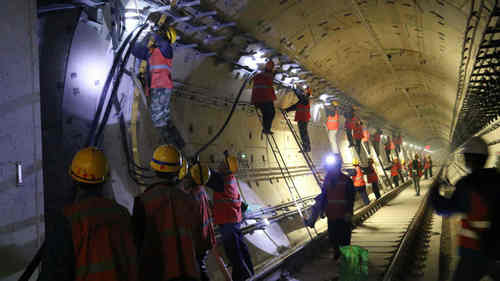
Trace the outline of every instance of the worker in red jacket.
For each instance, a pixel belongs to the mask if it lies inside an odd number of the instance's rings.
[[[376,132],[372,135],[372,139],[371,137],[373,147],[377,155],[378,156],[379,156],[379,152],[380,144],[382,133],[383,133],[381,129],[380,128],[376,130]]]
[[[370,133],[368,127],[366,126],[362,123],[362,141],[365,147],[367,154],[369,155],[371,154],[370,143],[369,144],[370,138]]]
[[[311,117],[310,110],[310,105],[311,89],[307,86],[306,93],[301,93],[300,91],[296,91],[299,99],[297,103],[286,109],[286,112],[296,111],[295,116],[295,120],[298,124],[299,132],[301,137],[302,143],[302,148],[303,152],[311,152],[310,139],[308,133],[308,124]]]
[[[393,144],[391,140],[390,136],[387,136],[386,142],[384,143],[384,147],[387,159],[387,160],[389,163],[392,162],[391,157],[391,152]]]
[[[368,161],[368,167],[366,170],[367,177],[368,181],[368,183],[372,184],[372,190],[378,200],[381,196],[380,191],[378,183],[379,181],[378,176],[374,167],[374,162],[372,158],[369,158]]]
[[[394,157],[392,164],[389,168],[386,168],[386,170],[390,170],[391,172],[391,176],[395,185],[395,187],[397,187],[399,186],[399,182],[400,176],[401,166],[397,157]]]
[[[262,115],[262,119],[263,131],[264,134],[272,134],[271,127],[272,129],[272,123],[275,115],[274,100],[276,100],[275,92],[273,87],[274,71],[274,62],[270,60],[266,63],[264,72],[262,72],[254,76],[253,81],[253,86],[251,99],[251,103],[255,105],[255,107],[259,109]]]
[[[430,164],[429,157],[427,156],[425,156],[423,157],[424,161],[424,173],[425,179],[428,179],[429,178],[429,174]]]
[[[326,107],[325,108],[327,118],[326,125],[328,133],[328,137],[330,142],[331,148],[333,153],[338,153],[339,151],[337,141],[337,134],[339,127],[339,115],[338,110],[337,108],[339,104],[336,100],[332,102],[332,108]]]
[[[394,148],[397,155],[401,152],[401,146],[403,142],[403,140],[401,134],[399,133],[398,135],[394,137],[394,143],[395,147]]]
[[[344,128],[349,144],[349,148],[350,147],[354,146],[353,133],[355,126],[358,122],[359,120],[356,116],[354,111],[355,110],[351,108],[351,109],[346,111],[344,114],[345,121]]]
[[[353,131],[353,136],[355,149],[359,157],[360,157],[361,147],[361,143],[363,136],[363,127],[362,123],[358,118],[355,123],[352,131]]]

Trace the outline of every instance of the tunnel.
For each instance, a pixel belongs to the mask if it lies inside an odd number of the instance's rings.
[[[2,3],[0,26],[4,34],[0,48],[0,83],[3,93],[0,99],[0,146],[2,150],[0,164],[0,280],[36,280],[44,265],[44,242],[50,233],[47,226],[56,220],[54,213],[73,203],[76,194],[70,168],[74,155],[84,147],[95,146],[104,152],[110,167],[102,194],[133,214],[135,197],[141,196],[155,180],[150,164],[154,150],[165,142],[151,115],[153,89],[149,86],[147,61],[136,56],[134,46],[148,41],[161,22],[176,32],[176,40],[170,44],[173,56],[169,69],[172,85],[168,117],[185,143],[181,151],[186,161],[201,163],[215,172],[226,158],[225,151],[237,159],[239,168],[235,175],[241,198],[248,206],[240,226],[256,272],[251,280],[330,280],[338,272],[330,265],[327,218],[320,218],[313,229],[303,224],[324,184],[330,157],[334,151],[341,157],[343,174],[354,177],[358,166],[366,168],[371,157],[382,195],[377,197],[367,177],[368,205],[358,193],[354,200],[353,243],[369,250],[369,280],[394,280],[404,272],[410,272],[404,280],[448,280],[458,258],[455,248],[459,222],[457,217],[443,218],[432,212],[427,193],[435,178],[447,178],[446,192],[453,192],[453,185],[469,173],[460,150],[474,136],[483,137],[489,148],[488,168],[499,168],[500,134],[498,80],[500,37],[500,8],[494,0],[252,0],[13,0]],[[274,118],[270,135],[263,131],[263,113],[252,100],[256,76],[265,71],[269,62],[273,62]],[[415,196],[414,184],[405,167],[416,157],[432,157],[434,174],[422,181],[422,196]],[[292,110],[309,90],[308,111],[310,118],[306,123],[310,145],[310,153],[303,139],[298,111]],[[355,115],[367,133],[367,141],[350,141],[348,122]],[[210,280],[226,280],[215,256],[209,254],[208,265]],[[233,267],[216,228],[218,251],[230,271]],[[397,184],[390,171],[396,157],[402,165]],[[334,136],[327,125],[332,112],[339,113]],[[428,250],[423,253],[413,248],[423,242]],[[426,243],[419,240],[422,232],[430,237]],[[413,258],[422,264],[401,262]],[[380,129],[378,143],[372,140]],[[214,192],[207,188],[210,201]]]

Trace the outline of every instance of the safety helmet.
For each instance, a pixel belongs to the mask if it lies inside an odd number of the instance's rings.
[[[403,165],[405,164],[405,160],[403,159],[401,162],[402,166]]]
[[[358,159],[354,158],[352,163],[353,163],[354,166],[358,166],[360,163]]]
[[[339,102],[337,101],[332,101],[332,105],[335,106],[339,106]]]
[[[178,173],[182,166],[183,160],[181,154],[174,146],[170,145],[161,145],[155,149],[150,165],[152,169],[158,172],[165,173]]]
[[[265,70],[268,71],[272,71],[274,68],[274,62],[271,60],[270,60],[266,62],[265,66]]]
[[[77,152],[73,158],[69,173],[73,179],[79,182],[91,184],[96,184],[104,182],[108,174],[109,169],[108,165],[107,160],[102,150],[95,147],[87,147]]]
[[[232,173],[236,173],[238,170],[239,169],[238,160],[236,157],[232,156],[226,156],[224,161],[227,169]]]
[[[176,42],[177,38],[177,34],[176,30],[172,27],[168,27],[165,33],[166,37],[169,39],[172,44]]]
[[[473,154],[488,155],[488,146],[486,142],[480,137],[474,136],[476,137],[473,137],[467,142],[465,144],[462,151],[463,154]]]
[[[208,181],[210,177],[210,171],[208,167],[199,163],[196,163],[189,168],[189,173],[194,182],[198,185],[205,185]]]

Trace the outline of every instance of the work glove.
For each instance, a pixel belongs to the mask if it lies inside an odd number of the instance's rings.
[[[243,214],[248,210],[248,206],[249,206],[244,200],[241,204],[241,210]]]

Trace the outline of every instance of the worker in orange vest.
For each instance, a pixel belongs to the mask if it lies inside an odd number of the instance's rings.
[[[256,108],[260,110],[262,116],[263,134],[272,134],[271,127],[272,129],[272,124],[275,114],[274,101],[276,98],[273,86],[274,72],[274,64],[272,60],[269,60],[265,65],[265,71],[254,76],[253,81],[253,87],[252,91],[251,102]]]
[[[369,140],[370,142],[370,133],[368,127],[361,123],[362,127],[362,140],[363,142],[368,155],[371,155],[370,145]]]
[[[372,184],[372,190],[378,200],[381,196],[380,191],[378,183],[379,181],[378,176],[374,167],[374,162],[372,158],[369,158],[368,161],[368,167],[366,171],[368,182]]]
[[[382,131],[379,127],[373,135],[372,134],[372,139],[371,137],[373,147],[377,155],[378,156],[379,156],[379,152],[381,137],[383,132]]]
[[[172,145],[162,145],[155,149],[150,165],[161,181],[148,187],[145,192],[136,198],[134,204],[134,219],[136,242],[139,252],[139,263],[141,280],[200,280],[200,268],[196,255],[197,246],[194,237],[199,237],[197,221],[195,214],[196,207],[191,196],[179,183],[186,175],[185,170],[182,169],[183,163],[183,158],[180,152]]]
[[[368,205],[370,202],[366,189],[366,183],[364,179],[364,174],[362,170],[359,165],[360,164],[358,159],[354,159],[353,162],[354,167],[355,171],[355,175],[353,176],[352,177],[353,183],[356,190],[361,196],[362,199],[365,205]]]
[[[391,157],[391,152],[393,144],[391,140],[390,136],[387,136],[386,142],[384,144],[385,151],[387,159],[387,160],[389,163],[392,162]]]
[[[302,152],[311,152],[310,140],[308,132],[308,124],[311,117],[310,110],[310,100],[312,92],[310,87],[307,87],[305,93],[301,93],[301,92],[297,90],[297,95],[299,99],[297,103],[286,109],[286,112],[296,111],[295,116],[295,120],[298,124],[299,131],[302,142]]]
[[[351,108],[351,109],[344,112],[344,116],[345,120],[344,129],[349,143],[349,147],[350,147],[354,146],[353,133],[355,126],[358,122],[359,120],[356,116],[353,108]]]
[[[399,182],[400,176],[401,166],[397,157],[394,157],[392,164],[389,168],[386,168],[386,170],[390,170],[391,172],[391,176],[395,185],[395,187],[397,187],[399,186]]]
[[[66,206],[63,210],[51,213],[46,228],[46,239],[42,261],[42,269],[38,281],[61,280],[103,280],[116,281],[125,280],[138,281],[137,252],[134,242],[132,227],[132,221],[128,210],[112,200],[106,198],[102,195],[103,187],[109,172],[108,164],[103,152],[96,148],[90,147],[80,150],[74,157],[70,169],[70,173],[76,188],[76,197],[74,202]]]
[[[337,101],[333,101],[332,104],[332,108],[325,107],[327,119],[326,124],[327,129],[328,133],[328,137],[330,142],[331,148],[333,153],[338,153],[339,151],[337,141],[337,134],[339,127],[339,115],[338,110],[337,108],[339,104]]]
[[[458,242],[460,259],[455,270],[452,281],[478,281],[489,275],[492,280],[500,280],[500,267],[498,263],[500,259],[499,218],[500,193],[498,187],[500,176],[496,168],[484,168],[489,156],[488,145],[481,137],[472,137],[464,146],[462,151],[466,166],[471,172],[459,180],[455,185],[455,189],[451,197],[440,196],[439,187],[444,183],[441,179],[442,170],[429,189],[429,198],[437,213],[444,216],[449,216],[462,213],[461,229],[458,233]]]
[[[173,65],[173,44],[176,42],[177,34],[174,28],[166,25],[163,25],[152,32],[141,41],[132,46],[132,54],[140,59],[148,62],[149,69],[150,87],[151,102],[150,109],[152,122],[159,132],[165,143],[172,144],[181,149],[186,145],[180,133],[172,121],[170,110],[170,102],[174,86],[172,77]],[[155,19],[158,17],[151,17],[149,19]]]
[[[328,219],[328,233],[329,239],[334,249],[334,260],[338,260],[341,256],[340,247],[349,245],[351,244],[352,224],[352,219],[355,197],[355,188],[352,180],[341,172],[342,164],[342,160],[340,154],[332,154],[327,159],[326,168],[327,174],[321,189],[321,194],[315,198],[316,202],[311,209],[311,216],[305,220],[305,224],[309,227],[313,228],[317,218],[325,212]]]
[[[242,281],[247,279],[254,275],[253,263],[247,246],[244,241],[244,237],[241,231],[241,224],[244,210],[242,209],[245,205],[241,198],[239,191],[237,180],[234,174],[238,169],[238,159],[229,155],[226,150],[224,160],[220,164],[217,172],[213,172],[207,186],[213,190],[213,212],[214,224],[218,225],[218,231],[220,232],[224,249],[232,265],[232,277],[233,281]]]
[[[397,155],[401,152],[401,146],[403,142],[403,140],[401,134],[399,133],[398,135],[394,137],[394,146],[395,144],[394,148]]]

